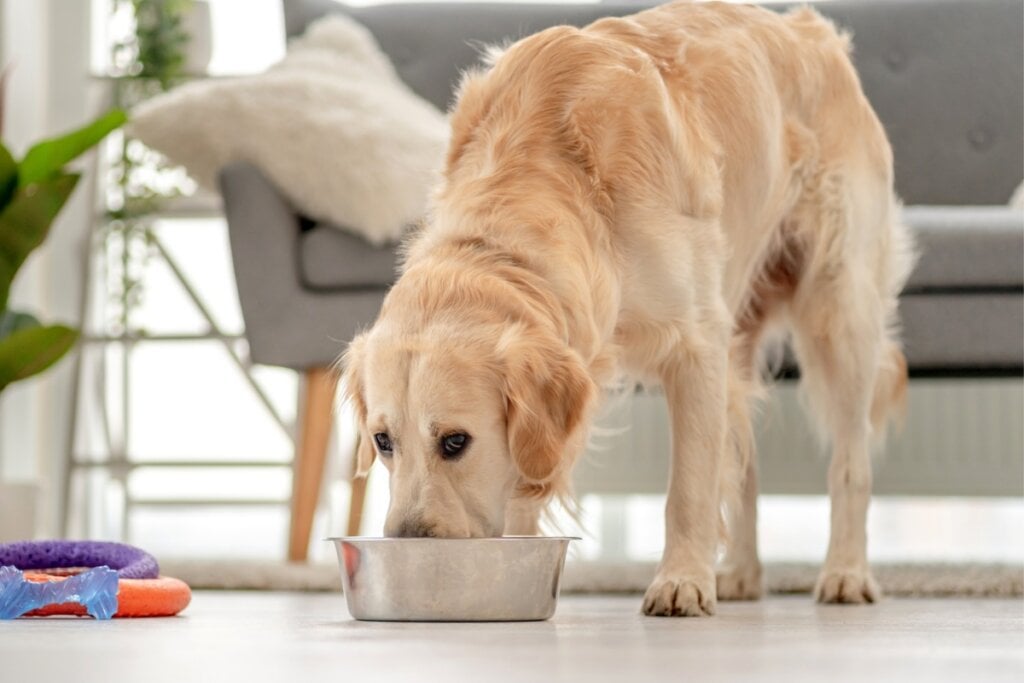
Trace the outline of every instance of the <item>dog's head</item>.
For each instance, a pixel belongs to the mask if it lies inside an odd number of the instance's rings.
[[[399,333],[381,324],[353,340],[344,358],[346,391],[359,423],[361,445],[358,454],[358,471],[365,474],[377,456],[389,471],[391,499],[385,525],[386,536],[486,537],[503,534],[506,506],[515,495],[546,496],[563,485],[575,451],[582,441],[582,421],[596,390],[579,357],[556,340],[520,327],[467,329],[435,326],[412,335]]]

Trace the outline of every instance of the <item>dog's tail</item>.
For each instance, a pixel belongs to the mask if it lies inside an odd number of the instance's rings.
[[[896,341],[889,340],[883,350],[882,360],[878,369],[870,414],[874,443],[879,444],[884,443],[890,424],[894,423],[898,427],[902,426],[906,413],[908,378],[908,370],[906,358]]]
[[[886,300],[885,340],[881,351],[870,415],[875,444],[883,444],[889,427],[892,422],[898,427],[902,426],[906,414],[907,392],[909,378],[907,362],[899,341],[901,334],[898,310],[898,298],[918,260],[919,253],[911,232],[901,219],[902,205],[894,198],[891,209],[893,218],[888,236],[887,257],[885,264],[885,283],[883,294]]]

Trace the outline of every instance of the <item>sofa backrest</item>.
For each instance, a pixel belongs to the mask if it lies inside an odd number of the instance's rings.
[[[907,204],[1005,204],[1024,175],[1024,4],[1019,0],[843,0],[818,3],[817,9],[854,35],[855,59],[866,92],[888,132],[896,157],[896,188]],[[478,61],[480,45],[513,40],[557,24],[584,25],[602,16],[630,14],[644,8],[636,4],[397,4],[350,8],[330,0],[283,0],[288,35],[299,35],[311,21],[329,12],[346,12],[369,28],[411,89],[443,109],[449,107],[460,72]]]

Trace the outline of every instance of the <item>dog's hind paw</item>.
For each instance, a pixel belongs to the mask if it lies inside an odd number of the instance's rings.
[[[718,599],[728,601],[748,601],[761,599],[762,593],[762,573],[760,563],[755,563],[734,567],[723,567],[716,575]]]
[[[715,614],[716,602],[715,584],[712,580],[703,581],[691,576],[683,576],[659,572],[646,592],[643,603],[643,612],[650,616],[709,616]]]
[[[881,591],[868,569],[843,569],[826,567],[820,574],[814,592],[816,600],[822,603],[854,604],[875,603],[881,598]]]

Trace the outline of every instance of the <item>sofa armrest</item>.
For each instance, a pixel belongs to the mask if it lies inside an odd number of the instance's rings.
[[[258,337],[260,329],[281,323],[288,306],[302,287],[298,261],[298,242],[301,229],[299,216],[271,181],[253,164],[246,162],[232,162],[219,172],[219,184],[223,198],[236,281],[243,317],[249,337]]]
[[[312,290],[304,284],[299,259],[302,228],[300,216],[268,178],[255,166],[246,162],[235,162],[224,167],[218,176],[224,203],[236,281],[251,359],[257,363],[300,369],[328,366],[336,360],[346,341],[376,318],[387,289],[386,285],[335,291]]]

